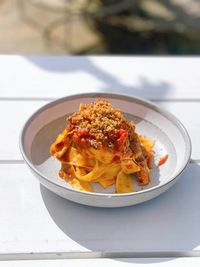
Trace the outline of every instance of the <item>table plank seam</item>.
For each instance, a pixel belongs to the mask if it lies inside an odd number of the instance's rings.
[[[105,258],[103,259],[132,258],[166,258],[189,257],[200,257],[200,250],[196,250],[198,251],[158,251],[154,252],[150,251],[144,252],[134,252],[130,251],[118,252],[107,251],[109,252],[98,251],[80,252],[43,252],[17,253],[6,253],[0,254],[0,261],[26,260],[47,260],[70,259],[100,259]]]
[[[4,160],[0,159],[0,164],[25,164],[24,160],[20,159],[15,159],[17,160],[14,159],[10,160],[6,159]]]
[[[59,98],[51,97],[0,97],[0,101],[12,101],[10,102],[15,101],[17,102],[22,101],[52,101],[57,99]]]

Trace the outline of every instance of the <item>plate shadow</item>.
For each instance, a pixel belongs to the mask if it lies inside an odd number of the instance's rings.
[[[200,221],[200,211],[199,207],[200,199],[200,166],[192,162],[181,175],[177,183],[169,190],[160,196],[148,202],[130,207],[112,209],[88,207],[71,202],[58,196],[41,186],[41,194],[46,207],[51,217],[55,223],[66,235],[79,244],[93,251],[112,251],[153,252],[158,251],[162,252],[171,251],[185,251],[192,250],[200,245],[200,233],[199,229]]]

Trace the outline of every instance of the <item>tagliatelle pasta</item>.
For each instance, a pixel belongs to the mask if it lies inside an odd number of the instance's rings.
[[[133,174],[138,184],[144,186],[150,183],[150,177],[149,173],[151,168],[151,163],[154,156],[153,149],[154,142],[145,137],[138,135],[135,131],[135,123],[127,121],[120,110],[115,108],[106,100],[100,99],[88,104],[80,104],[79,112],[76,112],[68,118],[66,127],[53,143],[50,148],[50,154],[58,159],[61,163],[61,167],[59,175],[74,187],[78,189],[91,192],[93,191],[92,184],[98,182],[104,189],[115,184],[116,193],[126,193],[134,191],[133,184]]]

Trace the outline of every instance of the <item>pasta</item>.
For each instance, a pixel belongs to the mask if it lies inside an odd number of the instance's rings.
[[[92,184],[98,182],[104,189],[115,184],[116,193],[128,193],[134,191],[132,179],[133,174],[138,184],[142,186],[149,184],[150,180],[150,175],[151,163],[154,156],[153,148],[154,142],[146,137],[138,135],[135,131],[135,123],[127,121],[120,110],[113,108],[111,104],[105,99],[98,99],[91,103],[87,104],[80,104],[79,111],[71,115],[67,120],[66,128],[58,136],[52,144],[50,148],[50,154],[58,159],[61,163],[61,168],[58,176],[64,179],[74,187],[80,190],[93,192]]]

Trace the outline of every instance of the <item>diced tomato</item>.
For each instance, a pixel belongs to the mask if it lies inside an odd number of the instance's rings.
[[[80,138],[79,137],[77,133],[74,133],[73,138],[73,140],[76,144],[78,142]]]
[[[116,144],[119,150],[121,147],[122,147],[126,140],[128,136],[128,132],[126,130],[122,129],[118,130],[115,132],[115,133],[118,138],[117,137]]]
[[[80,137],[85,136],[87,136],[89,134],[88,130],[84,128],[85,129],[80,129],[79,131]]]
[[[87,146],[87,142],[88,143],[86,139],[82,137],[81,140],[81,145],[85,146],[86,144]]]

